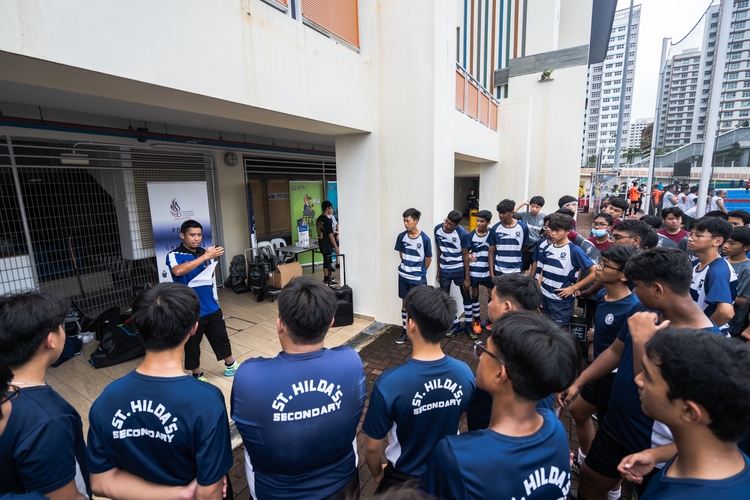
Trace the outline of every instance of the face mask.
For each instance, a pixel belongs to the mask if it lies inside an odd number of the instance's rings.
[[[592,229],[591,232],[592,235],[596,237],[599,237],[603,236],[607,233],[606,229]]]

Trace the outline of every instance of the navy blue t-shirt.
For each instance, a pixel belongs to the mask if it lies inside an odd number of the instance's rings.
[[[651,479],[646,490],[641,498],[645,500],[696,500],[700,499],[725,500],[746,499],[750,498],[750,460],[744,453],[745,467],[743,471],[736,475],[726,479],[718,480],[711,480],[667,477],[666,472],[674,461],[674,457]]]
[[[89,477],[86,456],[86,447],[80,415],[74,408],[48,385],[22,387],[17,398],[12,403],[12,411],[0,441],[0,495],[32,491],[47,494],[64,486],[75,479],[77,490],[86,496],[90,496]]]
[[[124,470],[153,483],[171,486],[187,485],[195,478],[200,486],[212,485],[222,479],[233,465],[228,420],[223,394],[217,387],[190,376],[168,377],[152,377],[133,371],[108,385],[93,404],[89,415],[88,454],[90,472],[102,473],[115,468]]]
[[[474,431],[444,438],[436,447],[419,482],[420,489],[440,499],[501,499],[554,500],[566,497],[570,489],[570,462],[567,435],[562,424],[551,411],[541,409],[540,415],[545,419],[540,429],[532,435],[521,437],[505,436],[491,430]]]
[[[492,398],[489,393],[477,387],[466,410],[467,423],[469,430],[473,430],[486,429],[489,425],[491,417],[492,403]],[[536,402],[536,410],[547,409],[554,412],[554,393]]]
[[[594,357],[596,358],[614,342],[623,326],[627,321],[631,314],[635,305],[639,302],[637,296],[633,293],[617,301],[605,301],[606,289],[602,289],[597,294],[597,305],[595,317],[594,338]]]
[[[635,381],[632,337],[631,337],[626,321],[618,335],[618,339],[624,343],[623,351],[616,375],[611,388],[611,394],[617,396],[610,399],[609,406],[605,419],[605,423],[612,432],[620,439],[620,443],[631,453],[673,442],[671,432],[666,425],[647,416],[642,410],[639,392]],[[639,302],[633,306],[629,315],[648,310]],[[716,327],[703,329],[712,334],[721,334],[720,330]]]
[[[385,452],[386,457],[400,473],[417,476],[423,472],[427,461],[436,444],[445,436],[457,433],[460,416],[467,407],[475,388],[475,378],[468,365],[448,356],[436,361],[424,361],[412,359],[401,365],[383,372],[374,384],[362,430],[373,439],[382,439],[388,436],[389,445]]]
[[[365,378],[362,362],[356,351],[347,347],[338,347],[300,354],[290,354],[282,352],[275,358],[256,358],[245,361],[236,373],[232,390],[231,413],[245,446],[245,466],[249,487],[253,497],[264,499],[297,499],[326,498],[342,489],[357,468],[356,435],[366,396]]]

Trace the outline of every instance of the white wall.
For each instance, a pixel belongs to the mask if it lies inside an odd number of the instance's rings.
[[[0,18],[0,50],[27,57],[124,79],[121,88],[89,84],[94,75],[82,77],[41,74],[33,81],[23,76],[29,84],[69,90],[84,89],[87,94],[130,99],[167,107],[193,107],[198,96],[273,112],[268,114],[247,110],[239,119],[301,126],[303,119],[322,121],[364,131],[371,129],[369,61],[350,48],[325,37],[259,0],[177,0],[110,2],[87,0],[64,2],[53,0],[5,0]],[[152,101],[153,91],[128,92],[137,82],[180,92],[176,94],[161,94],[158,101]],[[7,69],[0,79],[16,79]]]

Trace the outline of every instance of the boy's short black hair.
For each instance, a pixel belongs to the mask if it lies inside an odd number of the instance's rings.
[[[321,203],[321,207],[322,211],[325,211],[333,206],[332,204],[333,203],[328,200],[326,200]]]
[[[140,292],[134,301],[132,307],[132,324],[142,337],[144,345],[148,351],[156,352],[169,350],[181,345],[200,318],[200,302],[195,292],[189,287],[178,283],[166,282]]]
[[[708,427],[719,440],[726,442],[737,442],[750,431],[750,346],[726,337],[695,329],[667,327],[654,335],[645,345],[646,355],[659,369],[668,387],[667,397],[671,401],[678,399],[695,402],[706,410],[710,419]]]
[[[560,208],[554,213],[557,215],[566,215],[571,217],[575,217],[575,212],[570,209],[566,208]]]
[[[456,210],[451,210],[447,216],[447,219],[457,225],[462,221],[463,215],[460,211]]]
[[[709,211],[704,214],[703,218],[717,218],[726,221],[728,221],[728,215],[722,211],[720,210],[716,210],[712,211]]]
[[[194,228],[198,228],[202,230],[203,229],[202,225],[198,222],[194,220],[191,219],[186,221],[182,224],[180,229],[180,233],[185,234],[189,229]]]
[[[515,201],[509,199],[505,199],[498,203],[496,207],[497,213],[501,214],[509,212],[513,212],[515,209]]]
[[[408,209],[404,211],[402,217],[405,218],[409,217],[415,220],[419,221],[421,217],[421,212],[418,210],[414,208],[408,208]]]
[[[545,206],[545,199],[541,196],[536,196],[532,197],[529,202],[531,204],[535,204],[541,207]]]
[[[4,363],[0,362],[0,394],[4,395],[9,391],[10,383],[13,379],[13,373]],[[7,416],[2,413],[1,405],[0,406],[0,421]]]
[[[713,238],[721,237],[725,243],[731,235],[733,228],[729,222],[723,219],[714,217],[705,217],[695,220],[692,229],[698,232],[709,232]]]
[[[612,245],[600,253],[602,257],[619,266],[624,271],[625,264],[639,251],[636,248],[630,245]]]
[[[677,218],[682,218],[684,214],[684,213],[681,208],[674,206],[676,207],[664,208],[661,212],[661,217],[665,220],[667,216],[671,214],[675,216]]]
[[[57,332],[72,308],[69,300],[60,296],[48,293],[29,292],[19,294],[0,297],[0,362],[4,363],[11,369],[15,369],[24,365],[32,359],[50,332]]]
[[[640,249],[650,249],[655,248],[659,246],[660,239],[658,234],[655,229],[650,227],[649,230],[644,239],[641,240]]]
[[[639,220],[644,222],[654,229],[656,230],[660,229],[662,224],[662,220],[659,216],[651,215],[645,215],[639,219]]]
[[[690,187],[690,193],[697,193],[699,190],[699,186],[695,185]]]
[[[282,290],[278,297],[278,303],[279,317],[293,343],[297,345],[310,345],[322,342],[331,325],[337,306],[337,299],[330,287],[311,277],[301,276],[292,279]]]
[[[563,230],[568,231],[572,230],[575,224],[573,217],[563,214],[559,214],[550,220],[548,226],[552,230]]]
[[[541,289],[537,281],[530,276],[519,273],[505,273],[493,278],[494,289],[497,297],[503,300],[508,300],[514,303],[519,310],[538,311],[541,305],[542,297]]]
[[[623,198],[619,197],[614,197],[610,199],[610,205],[614,207],[619,208],[624,211],[625,211],[629,208],[629,204],[628,201]]]
[[[640,247],[642,248],[646,239],[647,239],[652,228],[643,221],[634,219],[625,219],[618,224],[613,230],[613,232],[615,231],[627,233],[631,238],[638,237],[640,238]]]
[[[562,392],[574,382],[580,370],[579,356],[575,342],[570,334],[561,330],[558,326],[545,316],[534,311],[512,311],[503,315],[493,324],[491,336],[495,348],[500,352],[494,352],[504,363],[515,394],[526,401],[537,401],[554,393]]]
[[[611,226],[613,222],[613,219],[611,215],[607,213],[603,212],[600,212],[595,215],[594,220],[601,218],[605,220],[607,222],[608,226]]]
[[[476,214],[476,218],[481,218],[485,220],[488,224],[490,222],[492,218],[492,214],[490,211],[486,210],[481,210]]]
[[[746,226],[750,224],[750,212],[745,210],[739,209],[737,210],[732,210],[727,213],[727,218],[732,217],[741,219],[744,225]]]
[[[632,257],[625,266],[625,275],[629,282],[640,281],[647,286],[657,283],[671,290],[678,296],[688,296],[690,292],[690,287],[692,280],[692,266],[686,254],[681,250],[673,248],[659,247],[638,253]]]
[[[549,222],[552,218],[557,216],[559,215],[561,215],[556,212],[554,213],[545,215],[545,216],[543,219],[543,223],[544,225],[548,225]]]
[[[730,238],[731,239],[739,243],[743,246],[747,246],[750,245],[750,227],[741,226],[739,227],[733,228]]]
[[[444,339],[446,334],[452,325],[457,313],[457,306],[455,300],[447,293],[438,288],[426,285],[416,287],[409,291],[404,301],[407,317],[415,322],[423,339],[430,344],[438,344]]]
[[[577,203],[578,199],[575,197],[568,195],[566,195],[561,197],[558,201],[558,207],[561,208],[566,205],[575,202]]]

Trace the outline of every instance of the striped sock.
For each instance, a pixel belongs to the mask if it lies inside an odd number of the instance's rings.
[[[401,311],[402,319],[402,325],[405,330],[406,322],[406,318],[407,314],[405,310],[403,310]]]
[[[480,319],[481,317],[479,298],[477,297],[472,299],[472,306],[473,316]]]
[[[468,304],[464,304],[464,313],[465,317],[464,321],[468,323],[472,322],[472,304],[470,303]]]
[[[454,318],[454,320],[453,324],[455,325],[459,323],[459,318]]]

